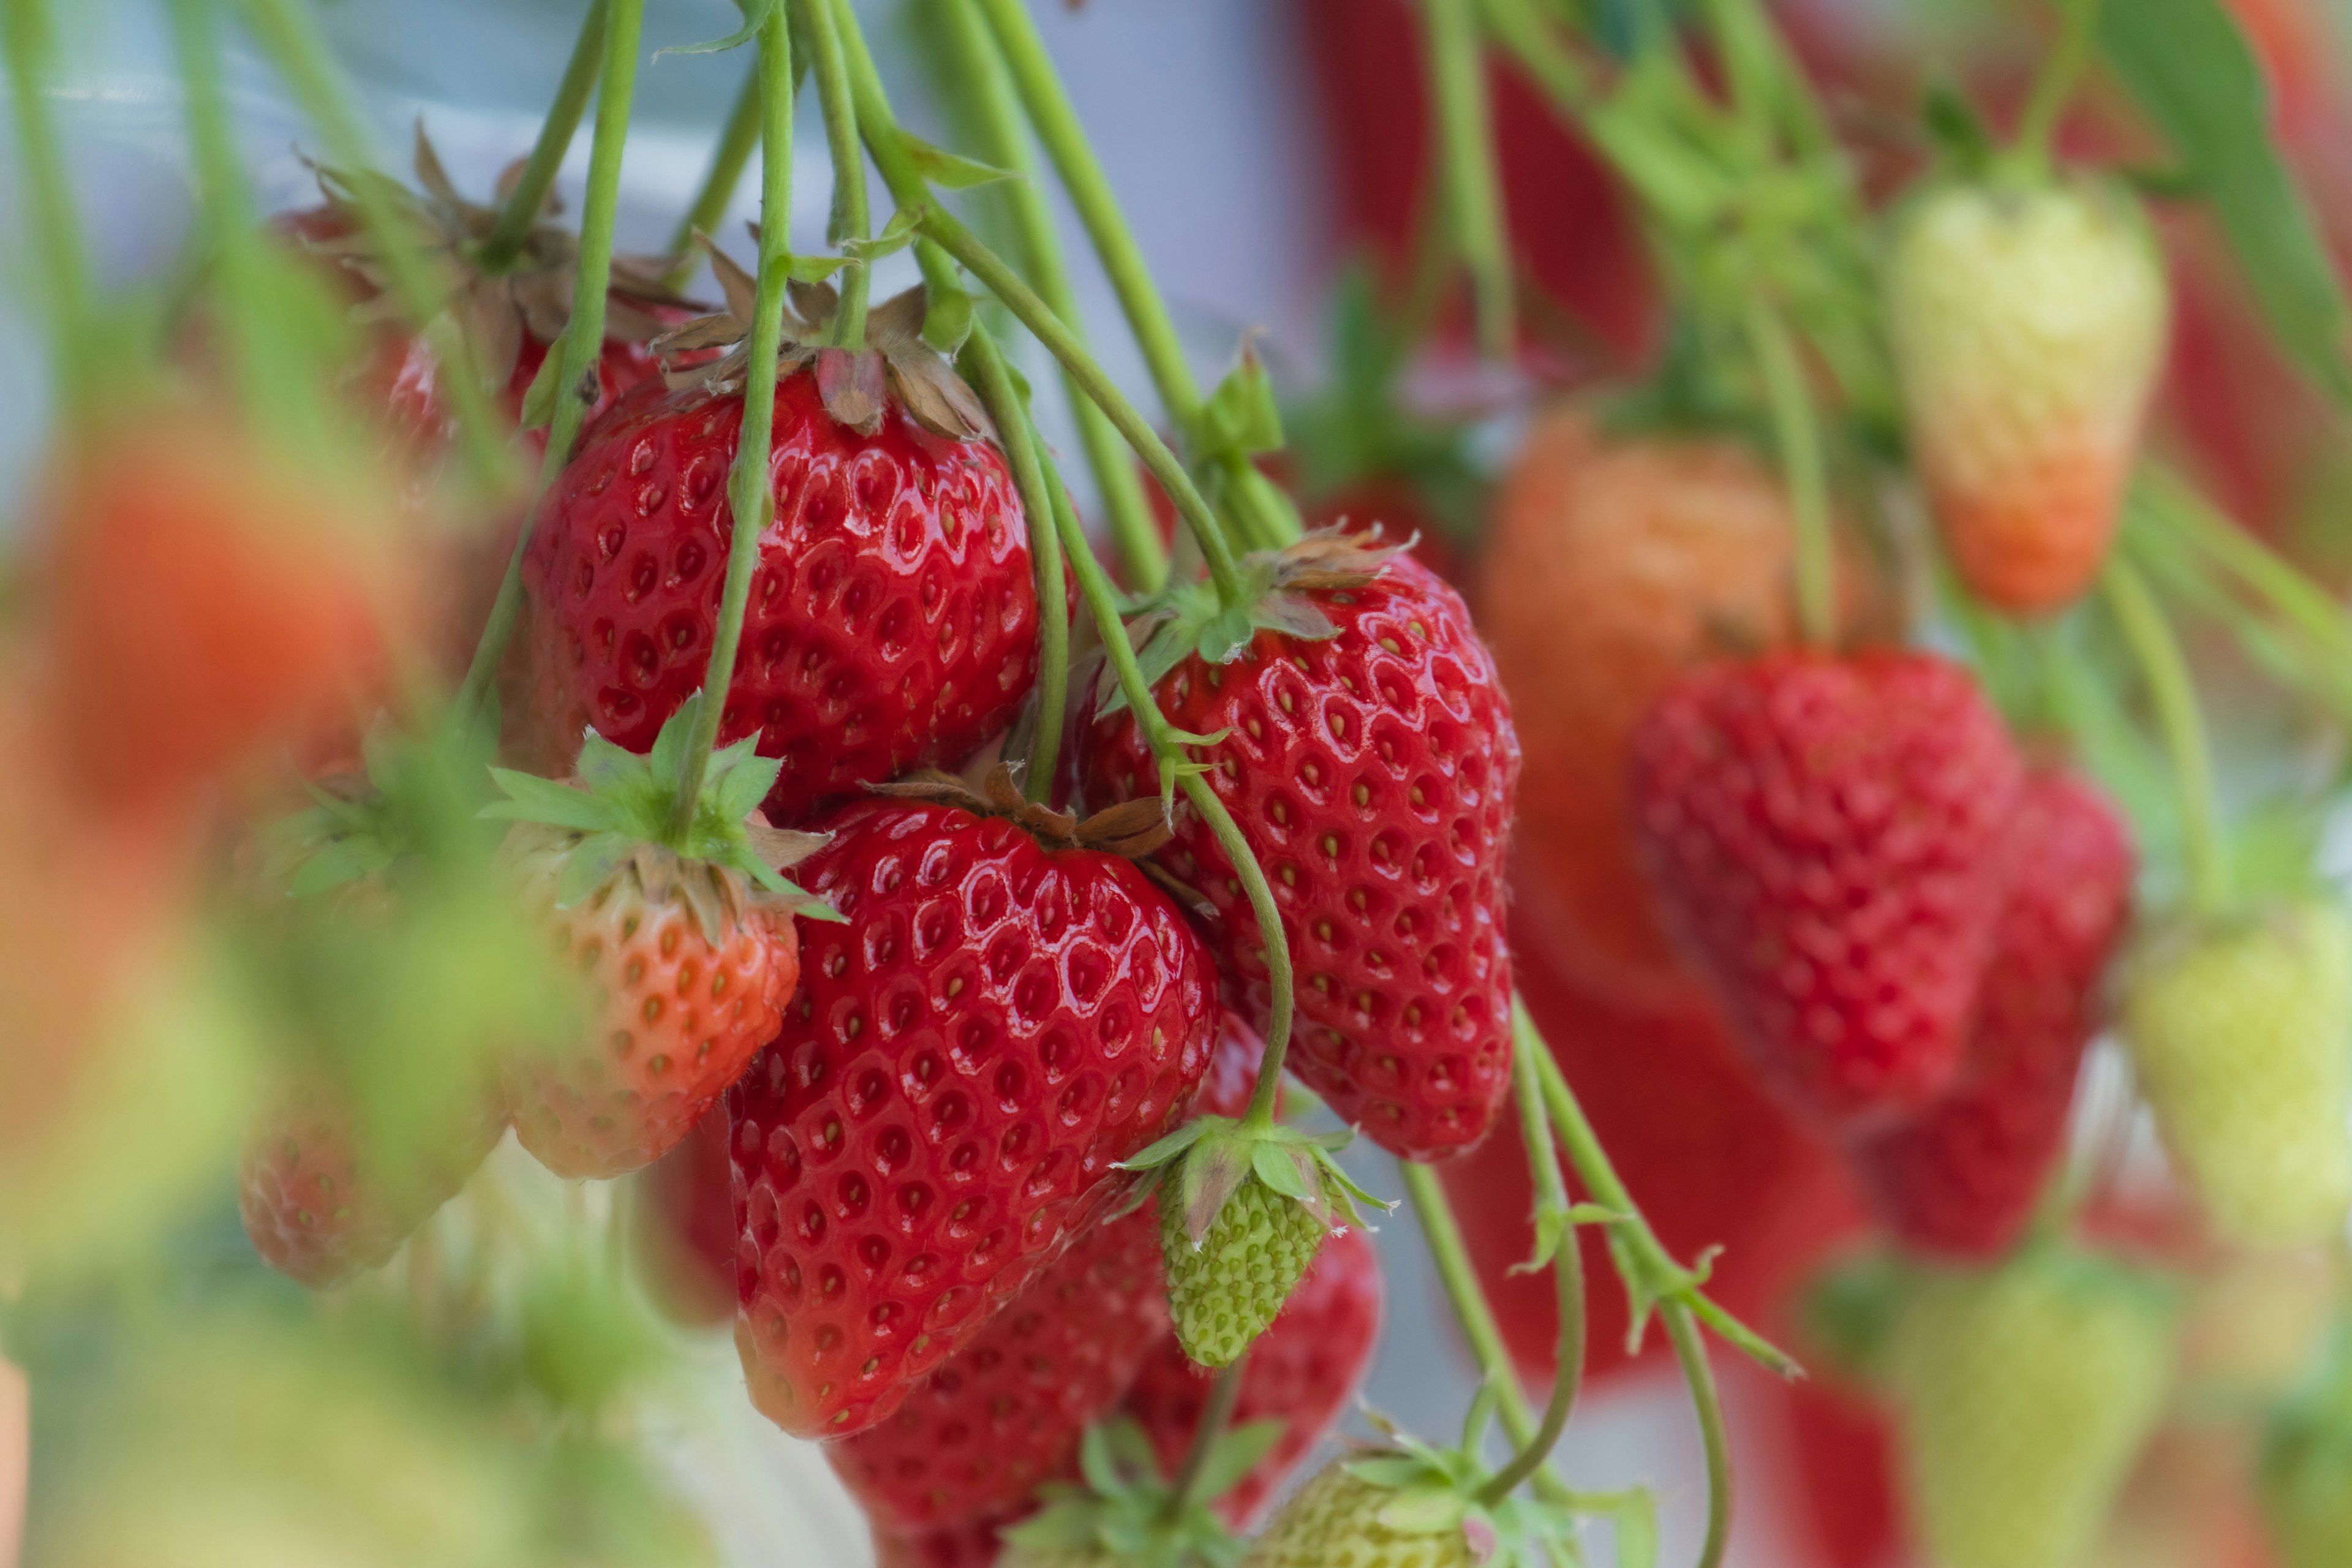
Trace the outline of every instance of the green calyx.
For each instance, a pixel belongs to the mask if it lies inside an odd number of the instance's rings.
[[[421,875],[446,856],[477,858],[484,844],[477,813],[483,792],[479,784],[495,749],[495,715],[422,742],[380,722],[362,741],[362,772],[305,782],[313,805],[269,825],[263,834],[268,879],[293,898],[313,898],[371,878]]]
[[[757,809],[781,772],[781,763],[756,755],[754,736],[712,752],[690,815],[676,809],[688,773],[690,741],[703,696],[698,692],[664,724],[649,754],[632,753],[591,731],[586,734],[572,783],[561,783],[509,769],[492,768],[490,774],[508,798],[481,808],[484,818],[540,824],[582,835],[557,887],[558,904],[565,908],[585,899],[646,849],[666,850],[680,859],[738,874],[760,892],[786,902],[795,914],[838,921],[840,914],[783,877],[782,869],[822,847],[824,836],[772,829]]]
[[[1040,1489],[1044,1510],[1003,1533],[1006,1565],[1114,1562],[1127,1568],[1226,1568],[1240,1561],[1246,1544],[1229,1531],[1209,1505],[1245,1477],[1281,1436],[1285,1424],[1269,1418],[1236,1426],[1216,1437],[1181,1499],[1160,1471],[1151,1441],[1137,1423],[1124,1419],[1087,1429],[1078,1452],[1083,1483],[1050,1482]]]
[[[1138,1201],[1157,1189],[1171,1312],[1181,1344],[1198,1364],[1221,1368],[1237,1359],[1278,1314],[1331,1228],[1361,1222],[1356,1203],[1388,1209],[1341,1171],[1332,1153],[1351,1136],[1345,1131],[1313,1137],[1291,1128],[1203,1116],[1145,1150],[1124,1168],[1163,1173],[1139,1191]]]
[[[1409,1436],[1377,1414],[1370,1417],[1386,1439],[1384,1446],[1339,1462],[1347,1474],[1379,1495],[1371,1518],[1383,1531],[1403,1538],[1456,1537],[1483,1568],[1547,1568],[1557,1561],[1580,1561],[1576,1545],[1581,1512],[1604,1511],[1616,1515],[1620,1535],[1619,1562],[1628,1563],[1650,1562],[1640,1550],[1650,1504],[1646,1493],[1637,1492],[1570,1503],[1542,1500],[1521,1490],[1490,1500],[1482,1495],[1492,1473],[1476,1452],[1494,1407],[1491,1393],[1484,1390],[1470,1409],[1461,1447],[1445,1448]],[[1654,1552],[1654,1523],[1649,1523],[1646,1535]]]
[[[1361,537],[1326,528],[1278,551],[1255,552],[1243,559],[1243,596],[1239,605],[1222,604],[1213,585],[1181,569],[1171,571],[1169,586],[1147,604],[1128,627],[1145,684],[1154,686],[1190,656],[1220,665],[1240,659],[1261,630],[1310,641],[1328,640],[1338,629],[1309,595],[1362,587],[1375,580],[1397,548],[1368,545]],[[1097,689],[1097,710],[1109,715],[1127,707],[1126,695],[1107,669]],[[1192,738],[1191,743],[1213,744],[1221,735]]]

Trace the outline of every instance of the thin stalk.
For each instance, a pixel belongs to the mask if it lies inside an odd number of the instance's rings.
[[[509,475],[507,444],[509,423],[493,405],[472,351],[428,272],[417,237],[406,219],[374,181],[360,179],[353,193],[363,223],[380,247],[393,298],[407,319],[423,333],[437,362],[452,371],[439,381],[456,416],[462,453],[477,482],[493,491],[505,489]],[[356,172],[371,164],[366,132],[352,106],[341,74],[306,6],[298,0],[244,0],[248,22],[326,144],[331,159]]]
[[[1028,415],[999,348],[983,325],[974,323],[961,353],[961,363],[993,421],[1025,517],[1038,521],[1029,528],[1042,630],[1036,724],[1024,777],[1024,793],[1031,801],[1045,802],[1052,793],[1066,712],[1070,656],[1065,569],[1057,529],[1051,522],[1054,506],[1038,458]]]
[[[603,67],[604,33],[610,0],[592,0],[552,102],[531,151],[490,232],[475,250],[474,263],[486,272],[502,272],[515,264],[532,228],[537,222],[593,92]]]
[[[602,352],[623,156],[629,123],[645,0],[612,0],[605,37],[606,49],[576,258],[575,286],[570,321],[560,343],[560,381],[537,489],[542,498],[568,461],[597,388],[595,372]],[[489,617],[452,710],[452,723],[465,723],[478,710],[519,620],[522,596],[521,566],[538,510],[534,503],[511,554]]]
[[[1786,327],[1776,311],[1760,300],[1751,303],[1746,317],[1747,333],[1767,391],[1783,479],[1789,489],[1795,532],[1797,610],[1801,630],[1807,645],[1817,649],[1832,647],[1836,637],[1834,542],[1829,523],[1826,477],[1820,428],[1804,372]]]
[[[1558,1329],[1554,1385],[1542,1421],[1509,1462],[1481,1488],[1478,1500],[1492,1507],[1540,1468],[1569,1424],[1580,1384],[1585,1349],[1584,1286],[1580,1242],[1571,1225],[1558,1237],[1553,1259]],[[1563,1217],[1569,1206],[1542,1100],[1540,1078],[1533,1063],[1514,1052],[1514,1092],[1520,1112],[1523,1142],[1538,1202],[1538,1221],[1548,1205],[1555,1205]]]
[[[1507,359],[1515,347],[1516,331],[1512,273],[1485,68],[1473,0],[1423,0],[1424,26],[1437,155],[1433,166],[1442,183],[1455,249],[1470,277],[1478,342],[1488,358]]]
[[[1143,256],[1023,0],[975,0],[982,8],[1034,129],[1069,196],[1118,299],[1165,410],[1190,451],[1196,443],[1202,397],[1187,361],[1171,315],[1158,290]],[[1230,495],[1258,514],[1252,530],[1270,538],[1296,531],[1296,519],[1286,505],[1268,508],[1266,490],[1248,482],[1255,468],[1244,453],[1218,453],[1213,461]]]
[[[2047,173],[2053,142],[2060,120],[2090,61],[2096,31],[2099,0],[2060,0],[2062,15],[2059,41],[2038,74],[2018,124],[2013,152],[2021,166],[2036,174]]]
[[[1224,850],[1265,936],[1271,1001],[1257,1084],[1244,1121],[1261,1128],[1272,1125],[1274,1104],[1293,1025],[1296,986],[1282,916],[1262,868],[1223,804],[1198,774],[1185,774],[1179,783]],[[1045,468],[1055,521],[1083,600],[1100,635],[1107,658],[1154,757],[1163,762],[1182,762],[1182,751],[1147,682],[1123,621],[1120,596],[1092,552],[1050,458],[1040,446],[1040,461]]]
[[[919,222],[923,230],[990,289],[1052,354],[1111,422],[1175,501],[1180,514],[1199,542],[1222,604],[1230,609],[1246,603],[1238,563],[1219,523],[1181,462],[1087,351],[1083,343],[1023,279],[966,226],[935,203],[926,203]]]
[[[859,138],[858,114],[835,7],[825,0],[795,0],[811,57],[810,67],[820,99],[834,169],[835,186],[829,239],[839,247],[868,237],[870,224],[865,156]],[[864,261],[853,259],[839,276],[839,302],[830,336],[834,345],[854,349],[863,347],[869,268]]]
[[[859,129],[893,198],[903,208],[928,199],[928,184],[902,139],[849,0],[834,0],[833,14],[851,80]],[[936,317],[943,300],[966,293],[954,264],[932,239],[920,237],[913,248],[929,296],[929,313]],[[961,344],[961,337],[931,342],[942,353],[953,353]],[[926,320],[926,340],[932,337],[931,321]]]
[[[2299,632],[2323,646],[2339,664],[2352,668],[2352,621],[2340,603],[2259,539],[2221,514],[2175,475],[2158,468],[2135,485],[2136,514],[2172,531],[2242,582]]]
[[[781,5],[771,6],[757,36],[757,74],[762,121],[761,224],[754,312],[745,376],[741,433],[729,483],[732,526],[721,601],[679,794],[672,805],[671,832],[680,843],[692,825],[734,673],[761,535],[772,511],[771,460],[782,324],[791,262],[789,244],[793,81],[789,23]]]
[[[1718,1568],[1727,1550],[1733,1507],[1733,1471],[1727,1431],[1716,1379],[1688,1306],[1671,1299],[1660,1305],[1661,1320],[1693,1399],[1702,1437],[1708,1489],[1707,1523],[1697,1568]]]
[[[46,87],[55,64],[56,42],[47,0],[7,0],[0,19],[4,34],[19,163],[24,181],[24,225],[30,237],[47,298],[44,314],[50,327],[52,369],[68,402],[82,403],[95,388],[90,345],[98,342],[89,254]]]
[[[682,258],[665,279],[672,289],[683,289],[701,264],[695,251],[696,235],[711,233],[725,216],[752,153],[761,142],[762,107],[761,74],[756,63],[740,89],[698,195],[673,235],[668,253]]]
[[[2190,907],[2208,918],[2224,911],[2230,900],[2230,873],[2223,844],[2210,750],[2198,699],[2185,658],[2161,611],[2136,569],[2119,556],[2111,556],[2100,581],[2105,596],[2146,683],[2177,783]]]
[[[981,158],[1018,176],[1002,187],[1002,198],[1011,217],[1023,269],[1048,307],[1083,340],[1080,313],[1055,219],[1040,178],[1034,143],[1022,119],[1020,101],[1003,56],[971,0],[938,0],[943,43],[969,97]],[[1131,457],[1110,421],[1065,371],[1076,430],[1103,504],[1107,527],[1129,587],[1146,595],[1159,591],[1168,562]]]
[[[1172,1523],[1181,1519],[1192,1500],[1206,1465],[1217,1443],[1229,1426],[1240,1390],[1249,1353],[1246,1347],[1242,1354],[1222,1371],[1213,1385],[1197,1430],[1171,1485],[1160,1515],[1163,1523]]]

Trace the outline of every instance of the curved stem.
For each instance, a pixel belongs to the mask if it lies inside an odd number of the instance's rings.
[[[1495,152],[1495,137],[1473,0],[1423,0],[1424,24],[1437,154],[1433,165],[1443,185],[1455,249],[1470,276],[1477,335],[1482,351],[1491,359],[1508,359],[1516,343],[1512,267]]]
[[[1222,1371],[1213,1383],[1198,1426],[1181,1467],[1173,1479],[1160,1516],[1162,1523],[1175,1523],[1192,1503],[1202,1472],[1219,1439],[1229,1426],[1249,1357],[1247,1346],[1243,1352]]]
[[[1237,608],[1246,601],[1237,562],[1218,521],[1179,460],[1067,327],[1024,281],[959,220],[934,203],[925,203],[919,221],[921,228],[992,291],[1063,365],[1087,397],[1097,405],[1175,501],[1180,513],[1200,543],[1223,605]]]
[[[772,513],[771,461],[783,315],[791,261],[789,244],[793,82],[789,26],[782,5],[771,6],[757,36],[757,75],[762,121],[761,222],[754,312],[744,381],[741,433],[729,482],[732,525],[724,585],[711,648],[677,798],[672,803],[671,834],[681,844],[695,817],[735,668],[751,584],[757,570],[760,539]]]
[[[555,351],[561,354],[559,386],[537,489],[542,498],[568,460],[599,386],[596,371],[601,358],[623,154],[628,130],[645,0],[612,0],[606,28],[606,51],[575,266],[575,285],[570,322]],[[466,724],[478,710],[519,620],[522,595],[521,567],[538,508],[534,503],[511,554],[488,623],[451,710],[452,723]]]
[[[1826,483],[1821,434],[1803,369],[1783,321],[1769,305],[1759,300],[1750,304],[1745,325],[1767,390],[1783,479],[1789,489],[1795,532],[1797,606],[1800,626],[1807,645],[1818,649],[1833,646],[1836,635],[1834,544],[1829,522]]]
[[[2210,751],[2193,683],[2185,660],[2164,616],[2136,569],[2118,555],[2111,556],[2102,577],[2103,593],[2146,682],[2176,779],[2190,904],[2200,916],[2221,913],[2230,900],[2230,876],[2221,832]]]
[[[1020,104],[1002,55],[975,7],[975,0],[938,0],[941,37],[971,103],[982,158],[1019,176],[1001,188],[1011,216],[1024,270],[1049,309],[1084,340],[1079,310],[1054,216],[1038,175],[1034,145],[1022,121]],[[1142,595],[1156,593],[1166,574],[1167,558],[1130,455],[1108,418],[1065,370],[1074,423],[1104,508],[1108,528],[1128,586]]]
[[[864,152],[859,138],[858,114],[835,6],[826,0],[795,0],[812,58],[810,67],[819,95],[834,170],[835,187],[828,238],[838,247],[868,237],[870,226]],[[834,345],[854,349],[863,347],[869,268],[864,261],[853,259],[840,273],[839,301],[830,336]]]
[[[609,0],[592,0],[552,102],[531,151],[490,232],[475,250],[474,263],[485,272],[502,272],[515,263],[547,200],[601,74]]]
[[[1513,1065],[1514,1094],[1519,1109],[1523,1143],[1537,1199],[1537,1237],[1538,1246],[1552,1245],[1558,1323],[1554,1386],[1541,1424],[1510,1462],[1482,1487],[1478,1500],[1492,1507],[1542,1467],[1569,1423],[1580,1385],[1585,1350],[1584,1286],[1580,1246],[1569,1217],[1569,1203],[1542,1100],[1540,1077],[1534,1064],[1515,1049]]]
[[[50,329],[52,370],[68,401],[79,403],[93,390],[90,345],[101,341],[95,333],[91,270],[82,226],[60,146],[46,84],[55,63],[56,41],[47,0],[7,0],[0,15],[0,38],[4,38],[20,169],[24,183],[24,229],[29,237],[47,297],[45,315]]]
[[[509,474],[507,446],[509,424],[493,405],[471,350],[425,265],[417,235],[378,181],[359,179],[352,191],[363,223],[379,246],[393,299],[424,337],[438,363],[454,371],[438,381],[455,413],[463,456],[477,482],[492,492],[506,489]],[[244,0],[249,22],[336,162],[356,172],[371,166],[367,135],[351,105],[341,75],[307,8],[294,0]]]
[[[1701,1432],[1708,1489],[1708,1511],[1706,1533],[1698,1561],[1699,1568],[1719,1568],[1727,1545],[1733,1502],[1733,1474],[1728,1436],[1715,1376],[1688,1307],[1671,1300],[1660,1305],[1661,1319],[1693,1400]]]
[[[974,323],[960,357],[993,422],[1026,519],[1035,520],[1029,528],[1042,631],[1035,731],[1024,775],[1024,795],[1032,801],[1045,801],[1052,792],[1065,717],[1069,672],[1069,633],[1066,584],[1058,530],[1052,521],[1055,505],[1039,462],[1029,416],[997,344],[982,325]]]
[[[2037,174],[2047,173],[2056,127],[2090,60],[2095,37],[2099,0],[2059,0],[2063,10],[2059,41],[2037,76],[2028,102],[2020,118],[2013,151],[2021,166]]]
[[[694,247],[697,234],[712,232],[726,215],[753,150],[761,144],[762,121],[761,75],[756,64],[740,89],[698,195],[673,235],[668,253],[682,258],[664,280],[673,289],[683,289],[701,264]]]

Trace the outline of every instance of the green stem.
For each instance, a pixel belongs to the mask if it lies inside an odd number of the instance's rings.
[[[971,107],[980,157],[1018,176],[1001,189],[1016,238],[1023,269],[1046,305],[1083,340],[1080,313],[1055,219],[1040,179],[1032,140],[1023,123],[1019,100],[1003,56],[971,0],[938,0],[942,39]],[[1167,573],[1166,555],[1130,454],[1108,419],[1065,371],[1074,424],[1103,504],[1108,529],[1129,587],[1145,595],[1157,592]]]
[[[1569,1423],[1580,1388],[1585,1352],[1584,1284],[1580,1243],[1568,1218],[1570,1205],[1543,1103],[1539,1073],[1524,1053],[1514,1052],[1514,1097],[1519,1111],[1523,1144],[1536,1196],[1538,1245],[1552,1245],[1558,1323],[1554,1386],[1540,1426],[1509,1462],[1480,1489],[1479,1500],[1489,1506],[1499,1502],[1541,1468]],[[1552,1233],[1552,1225],[1566,1227]]]
[[[1683,1302],[1670,1300],[1660,1304],[1661,1320],[1692,1397],[1701,1432],[1708,1490],[1707,1522],[1698,1568],[1718,1568],[1727,1550],[1733,1507],[1733,1477],[1728,1436],[1717,1383],[1690,1310]]]
[[[1181,1520],[1193,1500],[1203,1470],[1219,1439],[1228,1427],[1240,1392],[1249,1352],[1245,1347],[1242,1354],[1222,1371],[1213,1384],[1198,1426],[1180,1468],[1172,1481],[1160,1518],[1163,1524],[1172,1524]]]
[[[791,263],[789,246],[793,83],[789,25],[782,5],[771,6],[757,34],[757,77],[762,121],[761,221],[754,312],[748,352],[739,449],[730,477],[730,506],[733,514],[727,567],[714,638],[677,797],[672,804],[671,836],[682,845],[693,824],[735,668],[761,535],[772,513],[771,464],[782,324]]]
[[[2063,9],[2059,41],[2037,76],[2028,102],[2020,118],[2012,153],[2021,167],[2040,176],[2049,170],[2053,141],[2060,120],[2090,60],[2095,38],[2099,0],[2059,0]]]
[[[983,326],[975,322],[964,345],[961,360],[994,423],[1025,518],[1035,520],[1030,530],[1042,631],[1036,722],[1024,778],[1024,795],[1032,801],[1045,802],[1052,793],[1066,710],[1069,665],[1069,628],[1066,611],[1067,593],[1058,531],[1051,522],[1054,505],[1037,454],[1029,416],[997,344]]]
[[[858,111],[845,56],[836,7],[826,0],[795,0],[811,55],[811,69],[819,95],[834,169],[835,186],[829,239],[839,247],[867,238],[870,229],[865,157],[859,138]],[[838,306],[830,338],[835,346],[856,349],[863,346],[869,269],[863,260],[853,260],[840,273]]]
[[[2352,621],[2340,603],[2253,535],[2218,511],[2176,475],[2158,468],[2146,473],[2134,488],[2134,513],[2175,533],[2241,581],[2301,634],[2319,644],[2340,668],[2352,669]]]
[[[476,481],[493,493],[506,489],[509,473],[507,450],[509,424],[493,405],[474,354],[425,264],[417,235],[378,181],[358,178],[352,190],[363,223],[380,248],[393,299],[424,337],[438,363],[452,370],[438,382],[456,416],[463,454]],[[331,160],[356,174],[371,166],[367,138],[330,50],[301,0],[244,0],[249,23],[325,143]]]
[[[1034,289],[961,222],[935,203],[925,203],[919,221],[921,228],[992,291],[1055,357],[1119,432],[1176,502],[1179,512],[1197,538],[1223,606],[1239,608],[1247,603],[1238,563],[1218,521],[1180,461],[1090,355],[1084,345]]]
[[[2137,571],[2119,556],[2111,555],[2101,580],[2105,598],[2146,683],[2175,775],[2191,908],[2207,918],[2225,911],[2230,900],[2230,876],[2221,832],[2211,756],[2200,710],[2187,663],[2165,617]]]
[[[68,403],[82,404],[97,390],[92,345],[102,341],[95,331],[96,317],[89,256],[46,87],[55,64],[56,42],[47,0],[7,0],[1,15],[24,192],[24,225],[35,251],[47,297],[44,314],[50,329],[52,369]]]
[[[740,87],[698,195],[673,235],[668,253],[683,258],[665,279],[672,289],[683,289],[701,264],[695,251],[696,235],[711,233],[725,216],[753,150],[761,144],[762,110],[761,74],[756,64]]]
[[[1795,531],[1797,609],[1800,626],[1806,644],[1818,650],[1833,647],[1836,636],[1834,542],[1829,522],[1826,478],[1820,429],[1804,372],[1784,322],[1771,307],[1759,300],[1750,304],[1746,318],[1747,333],[1767,391],[1783,479],[1789,490]]]
[[[592,0],[551,104],[532,150],[491,231],[475,250],[474,263],[486,273],[503,272],[514,265],[538,220],[601,75],[609,0]]]
[[[1473,0],[1424,0],[1426,46],[1438,157],[1433,163],[1443,186],[1455,248],[1470,276],[1478,341],[1485,354],[1498,361],[1510,357],[1516,338],[1512,272],[1486,75]]]
[[[606,47],[575,267],[575,287],[569,325],[555,351],[561,355],[557,395],[537,489],[542,498],[568,461],[597,391],[624,149],[628,131],[645,0],[612,0],[605,37]],[[452,710],[452,722],[467,723],[478,710],[519,619],[522,598],[521,568],[538,508],[533,505],[510,557],[488,623]]]

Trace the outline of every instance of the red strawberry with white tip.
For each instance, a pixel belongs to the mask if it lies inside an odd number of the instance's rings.
[[[807,930],[803,987],[774,1040],[729,1097],[741,1272],[738,1336],[754,1402],[788,1432],[845,1437],[884,1420],[1129,1186],[1113,1169],[1181,1121],[1207,1067],[1217,1014],[1210,953],[1171,898],[1124,857],[1088,843],[1146,847],[1156,839],[1157,802],[1081,824],[1022,802],[1001,769],[983,800],[946,781],[913,787],[927,797],[865,801],[823,821],[833,840],[801,868],[810,888],[835,900],[847,923]]]
[[[1822,1122],[1857,1131],[1924,1108],[1953,1080],[2000,902],[1998,835],[2014,809],[2021,766],[2001,722],[1961,667],[1925,652],[1874,651],[1846,657],[1800,651],[1703,668],[1673,687],[1637,733],[1633,759],[1637,832],[1667,923],[1709,979],[1753,1067],[1789,1103]]]

